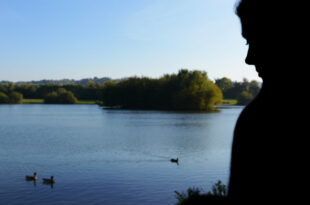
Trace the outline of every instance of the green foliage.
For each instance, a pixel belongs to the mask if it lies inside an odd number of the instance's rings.
[[[10,91],[8,95],[6,93],[2,92],[0,92],[0,104],[18,104],[22,103],[23,99],[23,95],[20,93],[13,91],[11,90],[13,89],[10,89],[11,93]]]
[[[242,91],[240,95],[239,95],[237,99],[238,103],[238,104],[243,105],[245,105],[249,103],[254,97],[252,94],[247,91]]]
[[[158,79],[143,78],[133,77],[119,82],[119,83],[111,81],[104,83],[102,90],[102,100],[105,106],[113,106],[132,109],[147,109],[182,110],[204,110],[208,111],[213,110],[214,105],[220,104],[222,101],[222,91],[210,80],[209,80],[205,72],[197,71],[180,70],[178,74],[166,75]]]
[[[0,104],[5,104],[9,102],[9,98],[4,92],[0,92]]]
[[[225,77],[220,79],[215,80],[215,82],[222,91],[223,93],[232,88],[233,84],[231,80],[228,78]]]
[[[105,83],[102,85],[96,80],[101,80],[96,78],[92,79],[85,79],[84,85],[72,84],[43,84],[39,85],[27,84],[17,84],[6,82],[0,85],[0,91],[2,95],[0,103],[9,103],[6,97],[10,98],[10,93],[15,92],[21,93],[24,99],[43,99],[48,98],[47,102],[53,103],[53,99],[59,97],[58,90],[62,88],[70,92],[74,95],[66,94],[68,98],[74,99],[74,97],[84,102],[88,101],[103,102],[103,105],[111,107],[119,107],[133,109],[151,109],[174,110],[199,110],[208,111],[213,110],[214,106],[222,103],[222,98],[227,99],[239,99],[238,104],[246,104],[250,100],[256,96],[260,89],[260,84],[256,81],[249,81],[245,79],[241,82],[233,82],[228,78],[217,79],[214,83],[210,80],[205,72],[197,71],[189,71],[184,69],[175,74],[167,74],[157,79],[132,77],[118,82],[105,79]],[[59,104],[59,99],[54,102]],[[45,81],[49,83],[54,81]],[[243,93],[244,90],[248,93]]]
[[[180,193],[176,191],[175,192],[177,200],[178,200],[177,205],[181,205],[200,204],[217,204],[221,202],[227,202],[227,190],[226,185],[223,185],[221,181],[218,181],[217,183],[213,185],[212,189],[213,190],[203,194],[201,192],[202,190],[198,188],[189,188],[186,193]]]
[[[44,99],[44,103],[49,104],[73,104],[77,103],[77,100],[73,93],[71,91],[67,91],[67,90],[63,88],[59,88],[57,92],[54,91],[47,94]]]
[[[14,104],[21,104],[23,100],[23,95],[21,93],[13,91],[13,93],[12,91],[9,95],[9,103]]]
[[[221,103],[231,105],[235,105],[239,102],[235,99],[223,99],[223,102]]]
[[[223,92],[223,95],[224,99],[240,99],[241,101],[237,103],[240,104],[244,105],[248,103],[251,100],[259,93],[260,87],[259,83],[258,82],[254,80],[249,82],[248,80],[244,78],[242,82],[233,82],[229,79],[224,77],[225,78],[218,79],[215,81],[216,83],[220,88]],[[246,91],[246,93],[242,92]]]

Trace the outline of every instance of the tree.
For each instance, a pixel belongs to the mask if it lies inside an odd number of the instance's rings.
[[[259,93],[260,89],[259,83],[257,81],[253,80],[249,83],[249,87],[248,89],[249,93],[250,93],[254,96],[255,96]]]
[[[77,100],[72,92],[68,91],[67,90],[63,88],[59,88],[57,92],[54,91],[47,94],[44,99],[44,103],[49,104],[73,104],[77,103]]]
[[[247,91],[242,91],[242,93],[238,96],[237,101],[238,99],[238,104],[241,105],[245,105],[249,103],[254,97],[252,94]]]
[[[64,104],[73,104],[77,103],[77,100],[72,92],[68,91],[64,89],[62,91],[58,91],[58,97],[59,103]]]
[[[116,106],[124,108],[137,109],[154,109],[177,110],[204,110],[209,111],[213,109],[215,104],[220,104],[222,100],[222,91],[212,81],[208,79],[206,72],[196,71],[190,71],[183,69],[178,72],[178,74],[166,75],[158,79],[132,77],[118,82],[105,82],[102,88],[102,100],[105,106]]]
[[[215,83],[222,91],[224,93],[231,88],[232,88],[232,84],[233,86],[231,79],[224,77],[220,79],[216,79],[215,82]]]
[[[21,104],[23,100],[23,95],[21,93],[13,91],[13,93],[12,91],[9,95],[9,103],[16,104]]]
[[[0,104],[5,104],[9,102],[9,98],[8,97],[5,93],[1,92],[0,93]]]

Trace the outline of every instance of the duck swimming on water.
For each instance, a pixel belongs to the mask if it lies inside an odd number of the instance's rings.
[[[48,184],[54,184],[55,182],[54,177],[52,176],[49,178],[43,178],[43,183]]]
[[[34,172],[33,176],[25,176],[26,180],[29,181],[36,181],[37,179],[37,174],[38,173]]]
[[[173,163],[177,163],[178,164],[179,159],[177,157],[176,159],[172,158],[169,160]]]

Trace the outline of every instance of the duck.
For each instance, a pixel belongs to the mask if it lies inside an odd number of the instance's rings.
[[[37,174],[38,173],[34,172],[33,176],[25,176],[26,180],[29,181],[36,181],[37,179]]]
[[[54,177],[52,176],[49,178],[43,178],[43,183],[50,184],[54,184],[55,182]]]
[[[179,159],[178,158],[174,159],[175,158],[172,158],[169,160],[173,163],[178,163]]]

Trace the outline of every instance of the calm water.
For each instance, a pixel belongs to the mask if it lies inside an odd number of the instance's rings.
[[[148,204],[172,204],[176,202],[174,191],[184,191],[190,187],[199,187],[206,191],[210,190],[211,186],[220,179],[226,185],[228,181],[232,134],[236,120],[243,107],[222,107],[218,113],[186,113],[154,111],[139,111],[105,110],[95,105],[0,105],[0,204],[127,204],[131,205]],[[53,187],[42,183],[41,177],[49,177],[55,175],[56,182]],[[25,174],[30,175],[36,171],[40,179],[35,183],[25,181]],[[172,157],[179,157],[179,165],[169,162]]]

